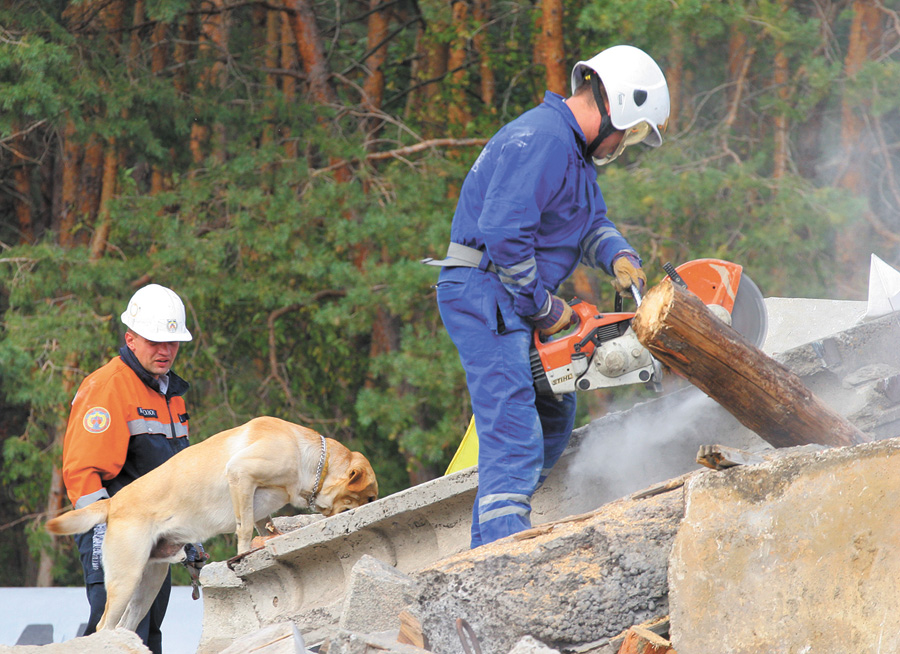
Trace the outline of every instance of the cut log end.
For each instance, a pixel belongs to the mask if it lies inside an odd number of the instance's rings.
[[[637,334],[643,333],[648,340],[653,339],[665,325],[668,314],[673,302],[674,296],[673,283],[667,278],[660,283],[650,289],[642,299],[640,309],[635,315],[632,326]]]

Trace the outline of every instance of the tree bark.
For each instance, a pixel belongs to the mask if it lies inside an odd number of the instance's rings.
[[[228,35],[227,14],[224,0],[211,0],[212,11],[202,20],[199,52],[211,61],[201,75],[200,90],[219,88],[224,84],[225,66],[222,60],[228,48]],[[216,161],[225,162],[225,149],[223,128],[219,125],[208,126],[195,121],[191,128],[190,147],[194,163],[201,164],[208,149],[209,153]]]
[[[749,68],[757,49],[749,45],[747,35],[738,29],[733,27],[729,41],[728,80],[729,84],[728,97],[728,111],[724,120],[723,142],[728,149],[727,141],[729,132],[739,125],[740,110],[744,95],[744,90],[747,84]]]
[[[832,446],[846,446],[865,442],[869,439],[853,425],[819,401],[795,374],[757,349],[738,333],[713,315],[696,295],[667,279],[648,291],[631,324],[639,340],[661,362],[690,381],[731,413],[744,425],[776,448],[815,443]]]
[[[684,42],[683,28],[680,24],[672,27],[672,41],[669,56],[670,63],[666,72],[667,83],[670,95],[670,114],[667,129],[674,132],[680,121],[682,106],[682,91],[684,87]]]
[[[158,77],[162,75],[166,65],[167,59],[167,54],[165,46],[168,27],[165,23],[160,22],[155,25],[151,35],[151,72],[154,77]],[[155,195],[164,191],[168,186],[168,176],[166,172],[158,166],[155,165],[151,167],[151,174],[150,191],[151,195]],[[173,159],[175,153],[172,151]]]
[[[486,35],[486,25],[490,21],[491,9],[490,0],[474,0],[474,14],[475,22],[479,26],[473,38],[473,43],[479,58],[479,66],[481,98],[484,110],[492,114],[497,113],[494,105],[496,90],[496,81],[490,58],[491,50],[489,41]]]
[[[286,16],[281,18],[281,34],[280,38],[281,46],[280,56],[281,60],[281,67],[285,70],[291,71],[297,68],[298,64],[297,50],[294,43],[293,34],[289,21]],[[286,126],[280,126],[281,139],[284,144],[286,158],[292,160],[298,158],[299,152],[297,140],[291,138],[291,129]],[[282,79],[282,91],[284,103],[289,106],[295,102],[296,94],[296,78],[292,75],[284,75]]]
[[[853,14],[849,42],[844,64],[844,71],[847,78],[851,80],[870,59],[881,37],[881,24],[882,16],[877,4],[877,0],[853,0]],[[841,141],[845,156],[849,161],[844,174],[839,181],[840,186],[862,194],[865,189],[865,174],[859,161],[865,153],[858,152],[859,146],[862,142],[865,124],[859,113],[859,106],[856,94],[843,93],[842,98],[841,125]]]
[[[25,136],[18,136],[12,140],[10,148],[13,153],[13,179],[15,191],[15,211],[20,240],[26,243],[32,243],[35,235],[33,221],[31,176],[30,172],[32,165],[26,153],[27,144]]]
[[[563,34],[563,21],[564,9],[561,0],[542,0],[541,30],[542,34],[540,41],[541,51],[541,62],[545,66],[546,82],[546,88],[551,91],[564,96],[568,96],[569,80],[568,68],[566,64]]]
[[[384,85],[385,81],[383,68],[387,54],[387,46],[386,39],[388,32],[388,20],[384,9],[379,6],[384,3],[380,0],[369,0],[369,11],[367,43],[368,58],[362,62],[365,66],[366,74],[363,86],[363,104],[367,111],[380,111],[383,105]],[[380,121],[367,120],[369,127],[380,122]]]
[[[840,139],[842,148],[843,168],[836,185],[849,190],[860,197],[868,197],[870,180],[867,168],[871,140],[866,136],[865,109],[868,103],[859,101],[859,95],[848,90],[842,94],[841,125]],[[852,80],[877,49],[880,42],[882,15],[878,6],[878,0],[854,0],[852,5],[853,15],[846,57],[844,61],[844,73],[848,80]],[[860,263],[868,259],[866,227],[864,222],[852,221],[840,230],[835,240],[835,256],[838,267],[848,271],[860,271],[856,276],[850,275],[839,276],[837,282],[848,293],[865,281]],[[873,210],[868,207],[864,210],[866,220],[873,221]]]
[[[117,178],[119,166],[118,148],[115,139],[111,137],[104,156],[104,160],[100,201],[96,223],[90,245],[90,261],[98,261],[105,252],[111,227],[111,222],[109,206],[117,191]]]
[[[316,19],[314,13],[305,0],[286,0],[285,5],[289,11],[289,21],[293,30],[301,61],[306,74],[311,100],[317,104],[324,105],[332,105],[337,103],[337,96],[329,81],[329,74],[324,46],[318,32]]]
[[[261,142],[263,146],[272,144],[275,137],[275,106],[278,95],[278,75],[274,72],[278,67],[280,59],[280,50],[281,12],[272,10],[266,10],[265,17],[265,33],[263,46],[264,56],[264,64],[267,71],[265,77],[265,93],[268,109],[269,119],[264,127]]]
[[[790,96],[789,77],[789,62],[784,41],[778,37],[775,41],[776,53],[774,59],[773,84],[782,106],[774,113],[774,135],[773,170],[772,177],[777,180],[783,178],[787,173],[789,157],[789,122],[787,114],[787,105]],[[789,10],[789,0],[779,0],[779,11],[783,15]]]
[[[75,126],[73,120],[67,116],[63,130],[60,156],[62,157],[62,171],[59,228],[59,242],[62,247],[69,248],[75,244],[75,229],[77,213],[76,192],[81,164],[81,152],[76,142],[75,135]]]
[[[456,36],[449,50],[448,68],[452,82],[451,89],[451,99],[446,114],[451,125],[464,128],[471,119],[471,115],[466,97],[466,90],[468,75],[465,69],[468,15],[468,3],[462,0],[456,0],[452,5],[452,25]]]

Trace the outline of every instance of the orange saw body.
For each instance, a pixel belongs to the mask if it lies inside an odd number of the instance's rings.
[[[661,389],[662,368],[637,338],[630,325],[635,313],[619,311],[603,314],[592,304],[576,299],[569,303],[578,319],[575,328],[542,342],[536,332],[531,353],[531,365],[537,392],[541,394],[559,394],[640,383]],[[700,298],[713,313],[759,347],[765,339],[767,318],[763,297],[756,285],[745,275],[741,265],[718,259],[698,259],[673,268],[667,264],[666,269],[673,282],[681,284]],[[635,300],[640,301],[639,292]]]

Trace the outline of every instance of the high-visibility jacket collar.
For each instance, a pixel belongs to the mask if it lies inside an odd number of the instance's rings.
[[[126,346],[122,346],[119,351],[120,356],[129,368],[132,369],[142,382],[157,392],[161,392],[160,389],[159,381],[142,366],[132,351]],[[189,383],[170,370],[168,373],[169,382],[167,390],[165,394],[166,397],[183,396],[190,387]]]

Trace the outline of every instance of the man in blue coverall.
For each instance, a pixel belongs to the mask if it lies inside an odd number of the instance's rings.
[[[572,324],[572,308],[554,293],[581,262],[609,273],[618,292],[629,292],[633,283],[642,289],[646,281],[639,256],[607,216],[594,164],[603,165],[615,159],[626,146],[642,142],[653,147],[660,146],[669,112],[669,95],[664,75],[653,59],[642,50],[621,44],[575,65],[572,72],[573,95],[566,99],[548,90],[542,103],[501,128],[485,146],[464,181],[453,220],[447,258],[429,263],[442,266],[436,293],[442,320],[459,353],[471,398],[479,443],[479,486],[473,510],[471,544],[473,548],[529,528],[532,497],[566,447],[574,425],[576,400],[573,392],[560,398],[535,394],[529,353],[534,329],[548,337]]]

